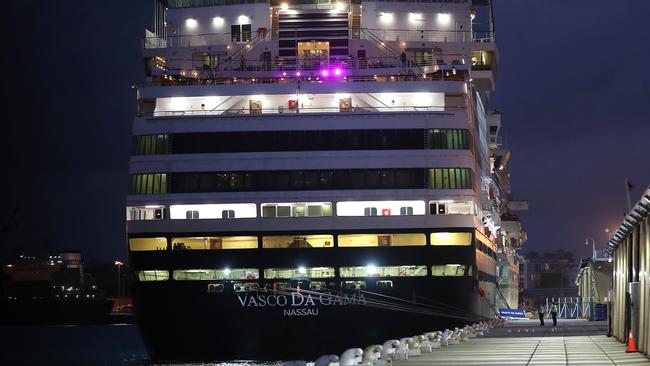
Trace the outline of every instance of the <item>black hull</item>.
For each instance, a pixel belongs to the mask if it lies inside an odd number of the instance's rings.
[[[139,323],[151,357],[157,360],[218,360],[251,359],[259,360],[312,359],[324,354],[339,354],[347,348],[379,344],[387,340],[466,324],[479,320],[480,316],[449,317],[454,311],[476,312],[479,296],[471,278],[450,278],[438,280],[407,279],[402,282],[411,284],[409,291],[380,290],[383,295],[412,299],[418,295],[419,304],[399,303],[419,309],[418,313],[376,307],[372,303],[377,300],[396,303],[396,300],[357,291],[332,292],[344,296],[337,301],[329,297],[307,292],[279,295],[271,291],[254,293],[236,293],[231,291],[215,294],[206,292],[206,284],[173,281],[166,283],[138,283],[134,300]],[[443,311],[430,300],[444,302],[454,310]],[[377,289],[368,290],[379,294]]]

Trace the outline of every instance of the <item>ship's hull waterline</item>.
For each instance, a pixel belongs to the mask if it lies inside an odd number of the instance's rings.
[[[371,344],[380,344],[387,340],[463,325],[486,318],[490,313],[476,314],[475,309],[480,308],[482,300],[471,278],[424,280],[412,279],[420,283],[416,292],[413,288],[402,292],[398,288],[368,291],[350,290],[318,291],[260,290],[256,292],[235,292],[226,290],[221,293],[207,293],[205,283],[139,283],[135,295],[135,303],[142,334],[154,360],[222,360],[245,359],[268,360],[314,358],[324,354],[338,354],[349,347],[364,347]]]

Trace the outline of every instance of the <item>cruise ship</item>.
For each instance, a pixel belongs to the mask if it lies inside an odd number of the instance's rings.
[[[499,288],[517,266],[513,256],[524,232],[521,226],[502,231],[502,216],[508,213],[509,173],[504,167],[509,155],[500,142],[501,116],[488,108],[490,92],[494,91],[497,55],[490,0],[333,1],[329,0],[156,0],[152,27],[143,36],[144,81],[138,86],[126,214],[130,267],[135,278],[134,303],[141,331],[153,360],[293,359],[340,352],[345,349],[494,317],[504,297]],[[503,266],[504,279],[497,281],[499,256],[509,264]]]

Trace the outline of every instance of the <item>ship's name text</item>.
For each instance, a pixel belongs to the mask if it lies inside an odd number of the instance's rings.
[[[283,307],[287,306],[300,307],[316,306],[320,305],[324,306],[341,305],[362,305],[367,302],[363,294],[354,294],[350,295],[346,294],[340,296],[328,294],[310,295],[312,294],[304,295],[296,293],[289,295],[263,295],[265,294],[237,296],[242,307]],[[307,315],[317,315],[317,308],[315,314],[304,314]]]

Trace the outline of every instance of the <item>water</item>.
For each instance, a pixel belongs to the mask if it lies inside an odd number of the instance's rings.
[[[134,366],[153,366],[157,365],[182,366],[277,366],[280,362],[265,363],[250,361],[241,361],[206,363],[153,363],[149,359],[137,326],[133,324],[113,324],[109,325],[51,326],[16,326],[0,327],[0,365],[36,365],[43,366],[56,365],[111,366],[115,365]]]

